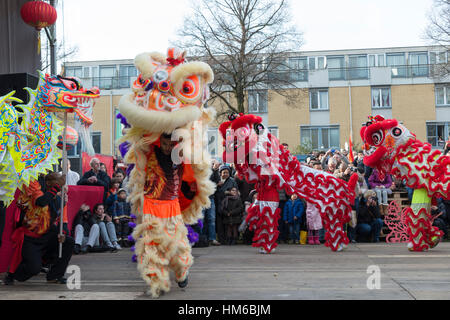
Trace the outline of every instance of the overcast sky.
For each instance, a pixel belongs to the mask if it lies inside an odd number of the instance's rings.
[[[66,47],[78,46],[78,54],[68,60],[75,61],[120,59],[132,59],[139,53],[146,51],[156,51],[165,52],[171,40],[175,38],[176,30],[182,25],[183,17],[189,13],[188,0],[168,0],[164,1],[150,0],[59,0],[57,8],[59,13],[57,25],[58,31],[58,40],[65,40]],[[424,31],[427,24],[427,14],[431,8],[433,0],[296,0],[291,2],[293,21],[304,34],[305,42],[301,51],[389,47],[425,45],[431,44],[424,39]]]

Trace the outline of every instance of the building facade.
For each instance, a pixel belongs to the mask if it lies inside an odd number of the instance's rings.
[[[292,105],[288,105],[282,96],[270,90],[248,90],[247,95],[247,104],[248,112],[261,116],[265,125],[280,141],[288,144],[291,151],[312,149],[317,150],[326,150],[330,148],[344,148],[351,135],[355,149],[359,149],[362,143],[358,133],[369,115],[381,115],[387,118],[396,118],[415,134],[420,140],[430,142],[434,148],[441,148],[450,133],[450,76],[438,77],[439,70],[448,60],[448,53],[439,47],[428,46],[410,47],[318,51],[307,51],[291,54],[288,63],[292,67],[286,75],[296,85],[285,90],[299,90],[298,100]],[[118,155],[116,140],[121,136],[122,127],[115,117],[118,111],[118,102],[121,96],[130,90],[130,85],[138,76],[132,60],[112,61],[69,62],[65,64],[65,75],[79,77],[85,86],[98,86],[101,90],[101,96],[95,107],[92,132],[97,151],[103,154]],[[220,157],[222,142],[215,123],[208,131],[208,148],[213,156]]]

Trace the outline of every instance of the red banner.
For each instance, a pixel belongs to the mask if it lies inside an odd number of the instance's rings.
[[[100,162],[105,164],[107,169],[107,173],[109,177],[112,177],[113,172],[114,172],[113,158],[114,157],[105,155],[97,154],[91,157],[90,155],[83,151],[82,156],[82,174],[83,174],[88,171],[91,170],[90,164],[91,158],[95,158],[99,159]]]

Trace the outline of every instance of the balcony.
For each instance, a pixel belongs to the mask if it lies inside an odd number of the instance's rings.
[[[436,65],[430,65],[422,64],[420,65],[408,65],[390,66],[391,72],[391,77],[394,78],[410,78],[423,77],[427,77],[430,75],[430,71],[432,74],[434,69]]]
[[[370,78],[370,68],[368,67],[356,67],[354,68],[328,68],[328,71],[329,81],[350,80],[366,80]]]
[[[95,86],[102,90],[123,89],[130,88],[132,83],[136,78],[135,76],[125,76],[123,77],[99,77],[83,78],[81,79],[84,87],[90,87]]]
[[[269,72],[268,75],[268,80],[270,81],[285,82],[298,82],[302,81],[307,82],[308,80],[308,70],[306,69],[301,69],[297,70],[282,71],[276,72]]]

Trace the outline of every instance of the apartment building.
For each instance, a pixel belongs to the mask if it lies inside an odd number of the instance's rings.
[[[404,47],[319,51],[307,51],[290,54],[288,64],[292,66],[286,75],[294,85],[286,90],[298,90],[300,94],[297,102],[288,106],[282,96],[269,90],[248,90],[247,95],[248,112],[262,116],[265,126],[283,142],[288,143],[292,152],[300,145],[318,150],[333,148],[343,148],[351,135],[355,149],[361,146],[359,131],[369,115],[381,115],[387,118],[396,118],[414,133],[420,140],[430,142],[434,148],[442,148],[444,142],[450,133],[450,77],[438,77],[439,70],[448,60],[448,53],[439,47],[428,46]],[[92,131],[96,152],[113,155],[118,154],[116,139],[121,136],[122,127],[115,117],[118,112],[118,102],[121,96],[129,91],[130,86],[137,76],[137,72],[131,60],[72,62],[65,63],[65,75],[81,78],[84,87],[97,86],[101,89],[101,96],[95,107]],[[220,157],[221,151],[221,140],[216,126],[208,130],[209,151],[213,156]],[[72,156],[76,156],[79,150],[74,150]]]

